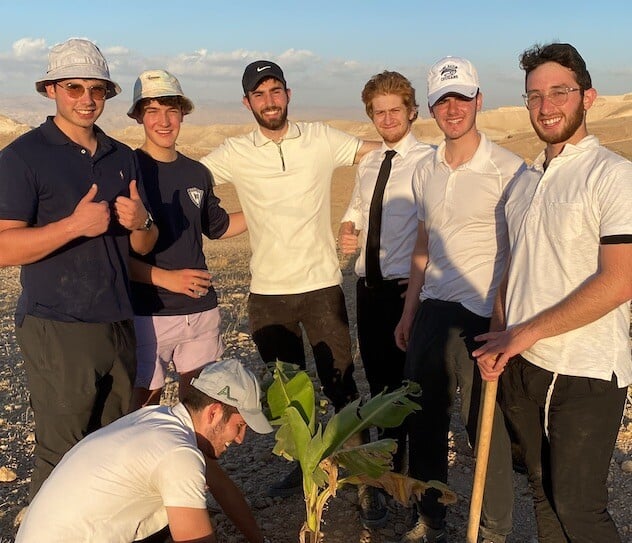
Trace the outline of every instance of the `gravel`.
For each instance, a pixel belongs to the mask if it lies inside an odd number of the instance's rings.
[[[32,463],[34,441],[32,413],[30,409],[23,364],[13,333],[13,313],[19,289],[19,270],[15,268],[0,269],[0,543],[12,543],[15,532],[15,519],[25,504]],[[260,436],[250,432],[241,447],[231,447],[222,460],[223,466],[245,493],[265,533],[276,543],[298,542],[298,533],[305,515],[301,496],[284,499],[266,497],[265,491],[269,484],[288,471],[289,463],[271,454],[274,441],[273,436]],[[248,247],[247,236],[207,244],[208,259],[219,295],[227,348],[226,356],[237,356],[262,376],[265,369],[248,334],[246,312],[248,273],[247,267]],[[323,529],[326,543],[385,543],[397,541],[410,523],[410,511],[389,502],[390,521],[384,529],[370,532],[361,528],[356,506],[356,491],[352,488],[344,488],[330,502],[325,512]],[[632,543],[632,409],[628,403],[614,453],[608,480],[611,513],[615,519],[624,542]],[[465,541],[474,463],[464,429],[457,414],[453,419],[450,441],[450,487],[458,494],[459,502],[450,508],[447,519],[450,541]],[[514,474],[515,492],[514,530],[509,543],[536,543],[533,513],[525,476]],[[245,541],[221,512],[212,512],[220,543],[237,543]],[[354,337],[353,278],[350,266],[343,263],[344,283]],[[356,353],[356,375],[362,394],[369,391]],[[163,400],[168,402],[174,396],[172,387]]]

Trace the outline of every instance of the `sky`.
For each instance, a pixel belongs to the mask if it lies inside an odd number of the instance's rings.
[[[429,67],[444,55],[463,56],[472,61],[478,70],[486,109],[520,105],[524,79],[518,64],[519,53],[535,43],[568,42],[576,46],[586,61],[596,89],[605,96],[632,93],[632,5],[629,1],[571,2],[565,0],[484,2],[454,0],[446,3],[402,0],[395,2],[329,0],[252,2],[248,0],[226,1],[131,1],[65,2],[0,0],[0,15],[4,24],[0,37],[0,113],[13,118],[38,113],[51,105],[34,92],[34,81],[45,75],[49,47],[70,37],[85,37],[97,43],[107,58],[113,79],[123,87],[123,94],[108,102],[107,108],[120,115],[129,107],[134,80],[145,69],[165,68],[178,77],[187,95],[198,105],[197,119],[200,123],[250,120],[242,104],[241,77],[244,67],[253,60],[268,59],[281,64],[293,93],[289,116],[366,119],[359,95],[369,77],[386,69],[398,71],[407,76],[415,87],[422,117],[428,118],[426,103],[426,75]]]

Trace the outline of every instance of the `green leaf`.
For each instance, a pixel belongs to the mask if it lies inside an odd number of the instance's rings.
[[[342,449],[333,455],[334,459],[347,470],[348,476],[364,474],[372,478],[377,478],[392,469],[392,455],[395,451],[397,447],[396,441],[392,439],[384,439],[348,449]]]
[[[409,395],[417,390],[417,386],[410,383],[390,393],[381,393],[369,400],[364,406],[360,407],[359,399],[349,404],[331,418],[325,429],[323,439],[324,449],[322,453],[324,458],[332,454],[341,448],[346,441],[363,430],[372,426],[387,427],[399,426],[408,415],[414,411],[420,409],[419,405],[409,399]]]
[[[267,396],[272,422],[278,424],[277,420],[283,417],[287,408],[291,405],[297,410],[309,428],[312,433],[316,425],[315,404],[315,395],[313,385],[307,373],[303,371],[294,371],[298,366],[277,362],[274,371],[275,378],[267,391]]]

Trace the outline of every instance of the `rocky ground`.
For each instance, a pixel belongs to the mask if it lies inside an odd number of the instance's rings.
[[[12,543],[15,532],[15,518],[25,503],[31,467],[31,455],[34,445],[32,412],[29,407],[23,363],[14,338],[12,316],[19,287],[18,269],[0,269],[0,543]],[[251,432],[242,446],[230,448],[221,462],[247,496],[264,531],[276,543],[295,543],[304,517],[303,501],[299,496],[283,500],[267,498],[266,487],[289,469],[286,461],[272,455],[273,436],[258,436]],[[246,312],[248,273],[247,269],[248,247],[247,238],[242,236],[234,240],[219,241],[207,244],[209,266],[215,275],[215,283],[219,293],[228,356],[237,356],[261,375],[265,369],[248,334]],[[326,543],[384,543],[397,541],[406,528],[410,513],[405,509],[390,503],[390,521],[384,529],[373,531],[362,530],[356,507],[356,492],[351,488],[342,490],[325,511],[323,528]],[[609,478],[610,508],[625,543],[632,543],[632,474],[630,470],[632,455],[632,407],[628,404],[613,458]],[[448,519],[450,542],[464,541],[465,537],[474,464],[464,429],[455,415],[453,419],[450,460],[451,468],[449,485],[458,494],[459,502],[450,508]],[[515,474],[516,498],[514,532],[509,541],[513,543],[530,543],[536,541],[533,514],[524,476]],[[213,515],[218,531],[218,540],[223,543],[239,543],[244,541],[222,514],[214,511]],[[343,260],[346,291],[354,337],[353,274],[348,260]],[[368,392],[360,362],[356,353],[356,375],[363,394]]]

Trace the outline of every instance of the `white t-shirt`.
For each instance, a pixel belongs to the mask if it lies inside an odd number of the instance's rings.
[[[600,237],[632,234],[632,163],[601,146],[595,136],[587,136],[576,145],[566,144],[561,154],[553,159],[545,172],[543,168],[544,154],[511,186],[505,209],[509,230],[512,260],[510,269],[506,308],[508,326],[519,324],[559,302],[598,272]],[[630,302],[626,302],[601,318],[587,325],[560,335],[540,340],[522,354],[532,363],[549,371],[566,375],[588,377],[610,380],[614,371],[620,388],[632,383],[632,364],[629,339],[630,315]]]
[[[438,147],[434,160],[420,163],[413,177],[413,187],[418,206],[418,220],[424,222],[428,238],[429,259],[420,298],[457,302],[479,316],[491,317],[495,294],[504,271],[508,248],[505,219],[502,204],[506,185],[526,166],[521,158],[492,142],[481,132],[481,140],[475,153],[469,161],[452,170],[445,160],[445,141]]]
[[[340,284],[342,280],[331,224],[331,205],[330,198],[331,178],[334,168],[352,165],[361,141],[355,137],[321,123],[289,122],[288,131],[281,142],[277,143],[265,137],[258,128],[249,134],[227,138],[221,146],[200,160],[210,169],[217,183],[230,182],[234,184],[247,221],[252,253],[250,268],[251,274],[251,292],[261,294],[297,294]]]
[[[412,175],[418,163],[423,160],[431,159],[434,150],[432,146],[418,141],[413,134],[409,133],[392,148],[398,153],[393,157],[390,175],[384,191],[380,241],[380,268],[384,279],[405,278],[409,277],[411,256],[415,242],[417,230],[417,212],[412,187]],[[360,232],[359,237],[360,253],[355,265],[355,271],[358,276],[365,278],[366,248],[370,207],[377,180],[378,173],[388,147],[384,143],[381,148],[365,155],[358,165],[353,193],[348,207],[340,222],[352,221]]]
[[[168,525],[165,506],[206,509],[205,459],[197,446],[191,418],[183,405],[179,404],[172,408],[161,406],[146,407],[128,415],[89,435],[72,448],[55,468],[36,495],[30,506],[17,534],[16,543],[58,543],[81,542],[100,543],[129,542],[147,537]]]

